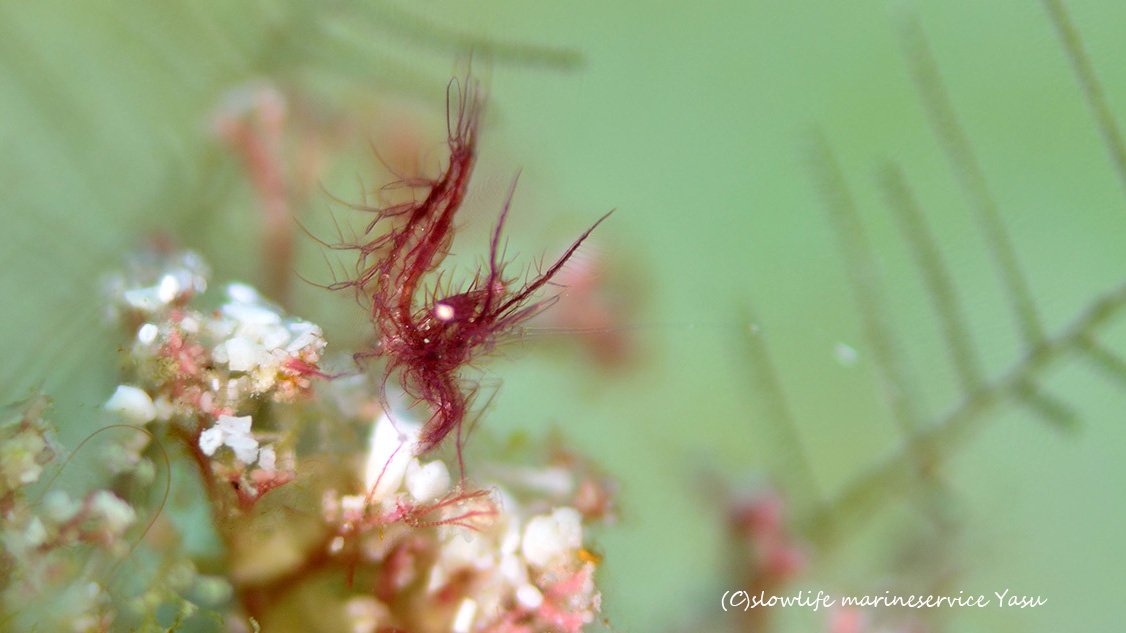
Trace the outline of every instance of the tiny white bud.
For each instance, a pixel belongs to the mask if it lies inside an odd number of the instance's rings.
[[[523,584],[515,591],[515,599],[520,605],[530,610],[535,610],[542,604],[544,599],[542,593],[534,586],[530,584]]]
[[[156,418],[156,408],[148,393],[137,387],[126,385],[119,385],[109,400],[105,403],[104,408],[117,413],[130,422],[140,425],[146,424]]]
[[[259,467],[268,470],[275,470],[276,466],[276,453],[273,446],[265,446],[260,449],[258,456],[258,463]]]
[[[399,488],[402,483],[407,466],[413,458],[413,449],[421,427],[401,420],[393,423],[385,413],[380,418],[373,429],[370,441],[368,458],[365,467],[364,480],[370,499],[374,502],[378,502]]]
[[[44,516],[53,523],[60,524],[70,520],[81,510],[81,503],[73,499],[66,493],[60,490],[51,490],[45,495],[43,500]]]
[[[156,414],[156,418],[165,421],[171,418],[175,411],[175,407],[167,396],[161,395],[154,402],[154,406]]]
[[[178,296],[181,290],[180,284],[175,275],[171,274],[166,274],[161,279],[158,286],[157,295],[160,302],[165,304],[170,303]]]
[[[161,308],[161,303],[158,298],[156,289],[149,287],[147,288],[136,288],[127,290],[122,293],[123,299],[132,307],[138,310],[146,312],[154,312]]]
[[[205,430],[200,434],[199,441],[199,445],[204,454],[208,456],[213,456],[216,450],[223,444],[224,437],[224,433],[219,427],[212,427]]]
[[[417,501],[422,502],[429,501],[438,497],[447,491],[450,485],[450,476],[445,464],[440,461],[432,461],[422,465],[417,459],[412,459],[408,464],[405,471],[405,486],[410,495]]]
[[[216,426],[228,433],[240,435],[245,435],[249,434],[252,424],[252,416],[240,416],[220,415],[217,420]]]
[[[229,369],[233,371],[249,371],[258,365],[263,350],[256,342],[247,337],[237,336],[226,341],[224,345]]]
[[[27,525],[24,535],[24,540],[27,545],[32,548],[36,548],[43,544],[47,538],[47,532],[42,522],[38,516],[33,516],[31,520]]]
[[[224,316],[244,324],[264,325],[277,324],[281,322],[281,316],[276,312],[266,307],[251,303],[228,303],[223,305],[221,309]]]
[[[301,321],[297,321],[288,324],[289,331],[293,337],[285,346],[285,350],[290,354],[294,354],[309,346],[314,346],[318,348],[324,348],[323,334],[319,327],[313,324]]]
[[[200,323],[198,319],[190,316],[185,316],[180,323],[180,328],[187,333],[195,334],[200,331]]]
[[[366,498],[362,495],[347,495],[340,498],[340,506],[343,512],[348,513],[361,513],[366,505]]]
[[[526,526],[522,543],[522,552],[524,557],[530,564],[541,567],[545,567],[579,548],[582,541],[581,515],[576,509],[568,507],[555,508],[551,515],[538,515],[531,518]]]
[[[246,464],[251,464],[257,459],[258,451],[258,443],[254,438],[247,435],[235,435],[231,434],[225,440],[225,444],[233,450],[237,459]]]
[[[528,575],[526,562],[517,556],[513,555],[503,555],[496,567],[498,573],[510,586],[519,586],[528,582]]]
[[[137,336],[138,341],[143,344],[146,345],[152,344],[156,339],[159,333],[159,328],[154,324],[150,323],[146,323],[138,329]]]
[[[136,512],[128,503],[107,490],[99,490],[94,493],[91,503],[91,508],[103,517],[110,533],[117,535],[125,531],[136,519]]]
[[[472,599],[466,598],[460,604],[456,613],[451,630],[455,633],[469,633],[476,614],[477,606],[476,602]]]
[[[348,630],[352,633],[374,633],[380,623],[386,620],[389,615],[388,609],[371,596],[356,596],[348,600],[345,604],[345,612],[351,625]]]
[[[232,300],[242,303],[256,303],[259,299],[259,294],[254,288],[246,284],[235,282],[228,285],[226,289],[228,297]]]
[[[510,514],[505,530],[500,542],[500,552],[505,555],[515,554],[519,550],[521,539],[521,527],[518,521]]]

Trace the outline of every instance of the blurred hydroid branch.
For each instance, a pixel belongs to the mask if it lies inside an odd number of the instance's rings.
[[[1044,324],[1032,289],[981,163],[960,121],[919,22],[905,19],[900,30],[908,66],[931,127],[976,220],[989,258],[994,265],[1022,348],[1004,371],[987,371],[971,332],[972,320],[920,200],[899,161],[884,160],[875,171],[887,207],[919,273],[957,388],[954,400],[938,413],[928,413],[920,380],[931,372],[909,365],[901,339],[923,335],[894,321],[881,274],[881,254],[873,243],[838,156],[824,132],[815,132],[809,154],[815,179],[856,305],[864,341],[858,353],[871,359],[876,385],[901,437],[889,452],[836,490],[821,492],[795,418],[760,329],[753,326],[746,334],[753,378],[763,416],[779,451],[768,467],[778,490],[761,485],[752,502],[728,500],[733,518],[728,549],[741,553],[749,541],[753,558],[740,560],[731,585],[751,596],[782,594],[802,585],[805,574],[813,578],[890,507],[905,499],[907,517],[896,536],[902,545],[890,556],[896,563],[877,584],[849,587],[863,593],[889,587],[892,594],[938,595],[958,585],[971,567],[965,553],[966,535],[957,489],[948,482],[948,463],[984,432],[1005,405],[1013,403],[1071,439],[1080,431],[1078,416],[1066,393],[1049,393],[1042,383],[1068,359],[1085,358],[1119,385],[1126,384],[1126,365],[1105,336],[1126,314],[1126,280],[1086,301],[1064,326],[1052,329]],[[1049,17],[1056,26],[1124,187],[1126,179],[1118,165],[1123,141],[1077,33],[1061,2],[1048,1]],[[873,630],[948,631],[950,616],[939,610],[922,610],[913,618],[843,607],[832,612],[825,630],[856,632]],[[745,610],[745,622],[755,630],[776,630],[773,609]],[[783,521],[783,506],[793,518]]]

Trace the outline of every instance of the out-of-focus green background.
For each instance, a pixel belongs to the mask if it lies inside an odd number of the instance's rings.
[[[1001,373],[1023,353],[976,225],[923,115],[896,36],[900,18],[915,15],[927,33],[953,100],[983,165],[1049,329],[1061,329],[1093,296],[1114,286],[1126,272],[1126,201],[1048,18],[1039,3],[733,2],[542,2],[445,0],[398,5],[353,3],[5,3],[0,6],[0,324],[0,391],[8,401],[41,384],[58,401],[56,417],[72,445],[101,420],[92,410],[113,391],[116,342],[102,324],[96,281],[149,232],[165,230],[206,253],[222,276],[255,277],[252,198],[230,158],[208,134],[208,117],[227,89],[264,77],[317,94],[325,109],[344,112],[393,95],[437,127],[443,118],[445,80],[464,68],[466,44],[476,40],[531,44],[578,52],[583,62],[568,71],[569,55],[514,53],[473,62],[491,97],[481,167],[500,191],[516,168],[524,169],[511,220],[512,249],[527,258],[558,249],[607,209],[618,209],[592,243],[641,288],[642,309],[626,324],[642,349],[640,367],[608,374],[579,353],[543,354],[533,345],[486,365],[504,385],[483,425],[499,433],[520,428],[537,437],[554,427],[621,481],[621,521],[600,534],[605,611],[618,631],[656,631],[717,617],[724,583],[719,474],[741,482],[762,473],[775,445],[764,429],[746,353],[746,307],[754,305],[757,329],[774,355],[820,487],[829,494],[895,447],[899,438],[879,394],[845,273],[807,164],[811,130],[822,128],[841,158],[885,275],[891,312],[929,415],[951,408],[959,398],[927,298],[872,177],[882,159],[900,160],[935,229],[973,322],[973,336],[992,376]],[[1077,359],[1054,366],[1044,388],[1076,408],[1084,424],[1073,438],[1053,431],[1025,409],[1004,406],[944,468],[962,533],[953,592],[1039,594],[1049,602],[1036,610],[957,610],[950,631],[1112,630],[1120,622],[1119,591],[1126,566],[1122,386]],[[799,587],[841,594],[883,593],[903,504],[894,504]],[[1078,0],[1068,3],[1117,113],[1126,105],[1125,4]],[[355,305],[303,286],[294,300],[312,319]],[[334,191],[349,192],[371,160],[337,163],[325,178]],[[850,367],[834,354],[839,342],[856,348],[860,360]],[[302,271],[322,272],[312,245],[304,245]],[[1126,330],[1118,325],[1102,339],[1126,351]],[[361,158],[368,140],[359,134],[340,151]],[[335,318],[337,331],[365,326],[359,314]],[[816,631],[824,621],[810,615],[794,625]]]

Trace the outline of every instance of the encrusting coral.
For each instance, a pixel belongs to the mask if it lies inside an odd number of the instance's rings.
[[[214,609],[228,622],[288,631],[289,598],[315,595],[324,617],[312,630],[501,632],[580,631],[597,617],[602,597],[593,580],[599,558],[584,545],[588,526],[609,516],[610,488],[575,458],[561,455],[549,465],[536,467],[483,465],[480,480],[422,449],[419,425],[404,412],[387,415],[377,394],[357,392],[349,379],[328,380],[319,367],[327,343],[316,325],[286,315],[243,283],[224,286],[218,308],[208,309],[208,269],[198,254],[146,253],[108,283],[113,314],[130,334],[126,379],[107,400],[104,408],[160,438],[172,439],[203,481],[212,527],[221,542],[222,573],[206,577],[194,571],[178,599],[190,606],[183,613]],[[143,511],[105,490],[90,494],[84,502],[53,501],[62,491],[51,491],[46,508],[69,504],[68,516],[82,515],[85,532],[64,531],[53,509],[39,516],[9,512],[5,516],[5,543],[20,533],[27,546],[7,549],[33,559],[60,537],[109,545],[122,542]],[[22,486],[35,481],[54,452],[43,428],[22,421],[4,440],[7,500]],[[107,630],[111,623],[152,623],[151,601],[130,599],[99,588],[97,627],[78,630]],[[368,413],[368,439],[328,467],[309,440],[333,428],[361,428],[356,413]],[[152,457],[147,435],[115,445],[116,461],[136,468]],[[229,603],[209,606],[192,601],[203,581],[228,585]],[[203,562],[172,548],[143,554],[194,570]],[[158,522],[159,531],[185,534],[200,527],[171,520]],[[282,524],[269,517],[280,508],[301,512],[302,519]],[[296,497],[268,493],[282,486],[296,486]],[[300,507],[297,498],[318,502]]]

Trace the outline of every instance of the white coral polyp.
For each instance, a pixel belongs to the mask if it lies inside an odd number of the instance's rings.
[[[155,342],[160,332],[158,326],[152,323],[145,323],[138,329],[136,337],[139,342],[144,345],[149,345]]]
[[[228,411],[246,410],[251,402],[266,394],[280,402],[291,402],[306,395],[311,387],[310,377],[327,343],[319,326],[284,314],[280,308],[265,301],[253,287],[238,283],[227,286],[227,302],[218,310],[198,311],[186,301],[206,289],[206,268],[196,255],[186,254],[179,257],[139,263],[147,269],[159,265],[159,275],[144,274],[112,280],[109,289],[117,295],[118,313],[143,317],[145,321],[138,329],[131,354],[147,384],[137,385],[152,395],[153,403],[146,403],[139,392],[118,392],[107,405],[138,425],[156,419],[167,421],[182,415],[213,414],[216,409]],[[201,447],[212,453],[225,444],[239,452],[240,459],[253,458],[254,446],[244,438],[227,443],[229,433],[211,432],[201,440]],[[203,392],[184,388],[185,382],[203,386]]]
[[[225,445],[232,449],[237,459],[246,464],[252,464],[258,457],[258,442],[251,434],[252,416],[237,416],[221,415],[217,420],[215,425],[200,434],[199,443],[200,448],[207,456],[213,456],[215,452],[220,446]]]
[[[400,420],[393,421],[384,413],[376,423],[372,432],[364,474],[365,487],[370,501],[376,503],[400,488],[408,466],[412,460],[420,429],[419,425]]]
[[[538,609],[542,604],[544,600],[544,596],[534,585],[528,584],[523,584],[516,589],[515,596],[517,603],[527,609],[532,610]]]
[[[224,434],[220,428],[216,427],[212,427],[202,432],[199,439],[199,446],[205,455],[209,456],[213,456],[216,450],[223,444]]]
[[[157,287],[157,296],[160,302],[166,304],[173,302],[182,292],[180,281],[174,274],[165,274],[160,280]]]
[[[564,559],[579,549],[582,543],[582,517],[578,511],[569,507],[558,507],[549,515],[537,515],[528,520],[522,540],[522,555],[528,563],[542,568]]]
[[[451,630],[455,633],[468,633],[476,616],[478,605],[474,600],[466,598],[462,600],[455,615]]]
[[[103,527],[110,536],[119,537],[136,521],[136,512],[129,504],[112,493],[106,490],[98,490],[92,496],[90,502],[91,513],[102,520]]]
[[[230,284],[226,290],[231,301],[221,306],[221,317],[213,321],[210,328],[212,335],[222,340],[212,350],[213,359],[226,365],[230,371],[247,373],[252,376],[251,383],[255,392],[266,392],[275,386],[279,369],[287,358],[308,354],[316,358],[325,345],[322,330],[314,324],[299,320],[285,318],[277,308],[262,302],[257,292],[252,287],[241,284]]]
[[[285,351],[291,354],[295,354],[306,348],[311,347],[318,350],[323,346],[323,335],[319,327],[315,324],[303,321],[292,321],[286,325],[292,337],[293,337],[285,347]]]
[[[264,347],[256,341],[248,337],[242,336],[235,336],[222,343],[227,361],[228,366],[231,371],[247,372],[261,364],[264,359]]]
[[[225,439],[225,444],[232,449],[237,459],[246,464],[250,464],[256,461],[258,456],[258,443],[253,437],[238,435],[230,435]]]
[[[424,464],[417,459],[412,459],[408,464],[405,471],[404,484],[409,494],[418,502],[425,502],[439,497],[449,489],[451,482],[449,471],[442,461],[431,461]]]
[[[252,416],[240,416],[220,415],[217,420],[216,426],[228,434],[239,435],[249,435],[252,425]]]
[[[29,431],[25,431],[3,441],[0,445],[0,474],[3,478],[2,485],[0,492],[7,492],[38,481],[43,469],[39,459],[48,451],[47,443],[39,434]]]
[[[258,459],[258,466],[266,470],[275,470],[277,457],[276,452],[273,446],[264,446],[259,450]]]
[[[341,496],[326,495],[323,502],[326,518],[347,528],[368,531],[368,556],[383,558],[405,534],[419,539],[436,538],[437,551],[425,575],[424,593],[430,597],[441,595],[450,584],[470,577],[472,589],[462,596],[446,625],[450,631],[503,631],[516,617],[528,623],[527,633],[579,633],[600,608],[600,596],[593,582],[595,564],[582,555],[583,515],[571,506],[558,506],[529,516],[521,500],[500,487],[493,487],[486,498],[468,492],[462,502],[446,501],[426,506],[451,490],[449,466],[438,460],[426,462],[413,455],[420,427],[382,415],[372,429],[365,473],[366,493]],[[554,468],[516,472],[538,484],[541,480],[562,481]],[[540,494],[532,496],[533,506],[544,509],[546,500],[537,484],[520,487]],[[330,544],[330,552],[340,552],[344,539]],[[422,510],[415,523],[407,513]],[[393,531],[392,524],[407,530]],[[546,486],[556,491],[563,486]]]
[[[282,320],[281,315],[267,307],[254,303],[232,302],[223,305],[221,309],[222,314],[238,323],[245,325],[254,325],[258,326],[280,324]]]
[[[61,524],[71,520],[81,509],[81,503],[71,498],[65,491],[59,490],[52,490],[44,495],[43,502],[43,517],[54,524]]]
[[[233,282],[227,285],[226,291],[229,298],[233,301],[240,303],[255,303],[260,301],[260,296],[256,289],[246,284],[237,282]]]
[[[126,420],[135,424],[142,425],[152,421],[156,416],[156,409],[152,399],[147,392],[137,387],[126,385],[119,385],[114,393],[105,404],[104,408],[119,414]]]

